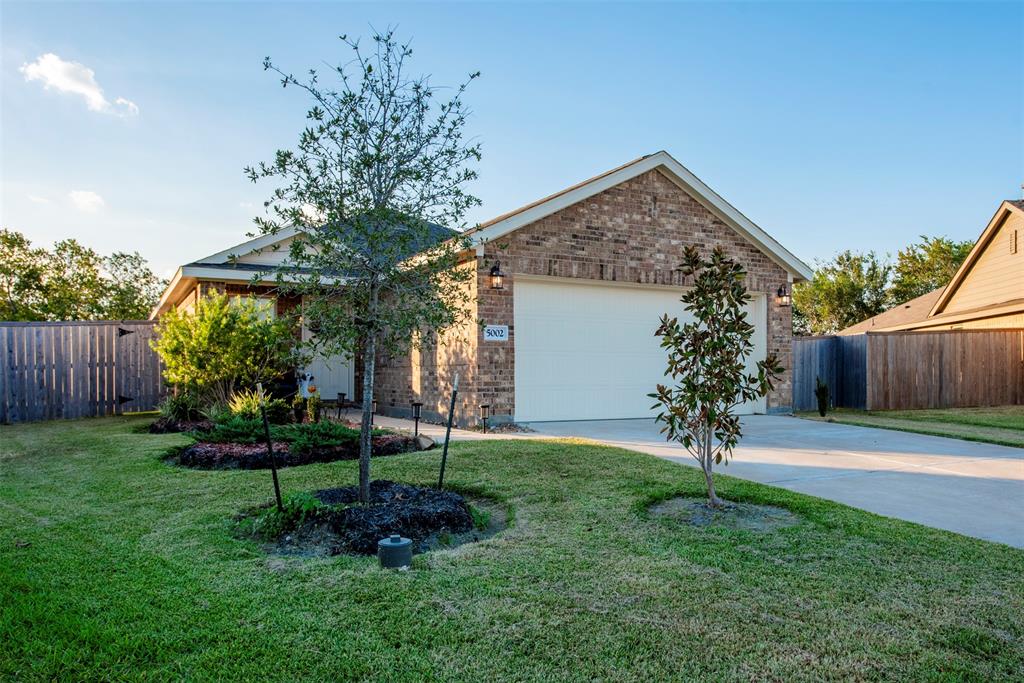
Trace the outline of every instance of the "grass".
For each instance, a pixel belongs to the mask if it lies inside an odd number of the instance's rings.
[[[418,556],[411,572],[382,572],[371,557],[289,558],[267,556],[258,545],[232,536],[232,515],[272,498],[269,471],[186,471],[161,462],[162,452],[185,441],[184,436],[140,434],[138,417],[0,427],[0,679],[7,680],[479,680],[944,680],[1019,680],[1024,660],[1024,552],[879,516],[776,488],[720,476],[720,494],[731,499],[786,508],[800,523],[768,532],[694,527],[646,515],[647,504],[679,494],[700,495],[698,471],[641,454],[583,443],[526,440],[454,443],[447,468],[453,487],[502,500],[513,512],[514,526],[485,542]],[[354,483],[356,463],[340,462],[283,469],[280,477],[286,493]],[[375,476],[425,484],[437,476],[438,452],[386,457],[374,463]]]
[[[864,411],[841,409],[831,410],[826,418],[821,418],[816,411],[797,413],[800,417],[817,420],[830,420],[846,424],[874,427],[1018,447],[1024,447],[1024,406],[1001,406],[1002,407],[887,411]]]

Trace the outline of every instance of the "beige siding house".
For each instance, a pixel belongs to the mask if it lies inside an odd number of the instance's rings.
[[[928,331],[966,329],[1024,328],[1024,200],[1007,200],[1002,203],[984,230],[967,258],[947,285],[845,329],[837,334],[848,335],[887,331]]]

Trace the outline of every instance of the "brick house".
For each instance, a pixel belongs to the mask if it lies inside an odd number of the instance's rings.
[[[436,419],[444,415],[456,372],[461,381],[456,416],[458,424],[475,424],[485,403],[497,421],[639,418],[650,416],[650,393],[664,372],[665,354],[654,335],[661,313],[684,316],[678,297],[686,284],[677,269],[685,246],[695,243],[704,253],[719,245],[747,269],[747,285],[754,297],[747,309],[756,331],[751,366],[771,350],[788,370],[769,397],[742,407],[745,413],[787,412],[791,403],[791,311],[787,297],[793,282],[810,278],[809,268],[664,151],[641,158],[473,228],[475,249],[465,252],[460,266],[477,271],[466,295],[479,322],[426,339],[405,356],[379,358],[375,393],[380,413],[408,416],[412,401],[423,402],[423,416]],[[209,287],[227,288],[230,279],[207,279],[211,276],[240,275],[230,269],[246,268],[243,280],[251,280],[254,271],[287,250],[272,248],[281,237],[252,241],[182,268],[155,313]],[[354,395],[359,369],[344,362],[348,395]],[[325,397],[332,398],[334,386],[317,378]]]

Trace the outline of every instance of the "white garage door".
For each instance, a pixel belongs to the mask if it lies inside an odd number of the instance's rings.
[[[514,284],[515,417],[518,422],[533,421],[644,418],[653,416],[652,399],[647,396],[664,378],[667,356],[654,333],[664,312],[685,319],[679,289],[584,283],[549,279],[519,279]],[[749,305],[749,320],[755,326],[754,351],[747,362],[751,371],[766,354],[766,302],[763,295],[757,295]],[[765,412],[763,399],[741,407],[740,413]]]

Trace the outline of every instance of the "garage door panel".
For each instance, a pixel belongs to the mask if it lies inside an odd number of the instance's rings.
[[[518,279],[514,291],[514,330],[515,346],[516,418],[521,421],[638,418],[653,416],[649,394],[664,377],[667,356],[654,333],[664,312],[684,320],[690,319],[679,300],[679,289],[629,287],[548,280]],[[764,357],[764,298],[758,298],[753,304],[751,322],[756,325],[755,354],[749,365]],[[753,405],[744,407],[749,412],[764,406]]]

